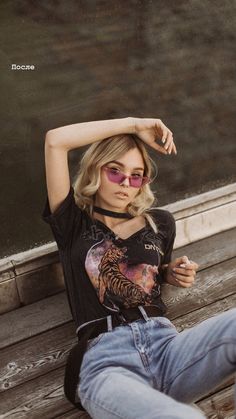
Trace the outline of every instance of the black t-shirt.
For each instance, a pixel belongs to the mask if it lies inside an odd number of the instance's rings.
[[[163,281],[160,272],[160,265],[170,263],[176,230],[174,216],[166,210],[152,208],[150,213],[155,221],[158,229],[158,233],[154,232],[149,223],[126,239],[121,239],[108,227],[102,222],[96,219],[92,219],[86,211],[79,208],[75,203],[73,186],[67,196],[53,214],[50,210],[48,196],[42,216],[43,220],[50,225],[56,242],[58,246],[60,260],[63,268],[66,289],[71,312],[77,327],[85,323],[108,315],[117,311],[121,308],[137,307],[139,305],[156,305],[165,313],[166,307],[161,298],[161,289],[160,285]]]

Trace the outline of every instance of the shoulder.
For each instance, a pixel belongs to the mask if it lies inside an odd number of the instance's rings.
[[[148,213],[153,217],[157,224],[168,224],[171,226],[175,225],[175,219],[172,213],[171,213],[167,210],[156,208],[151,208],[149,212]]]
[[[161,234],[165,237],[174,237],[176,233],[176,222],[174,217],[172,213],[171,213],[167,210],[156,208],[150,208],[152,209],[148,212],[152,217],[153,221],[154,221],[158,231],[160,235]]]

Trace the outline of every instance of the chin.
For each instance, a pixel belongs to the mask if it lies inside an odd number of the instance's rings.
[[[117,209],[123,212],[125,212],[129,203],[125,202],[122,202],[122,200],[118,201],[120,200],[115,200],[113,201],[109,201],[107,204],[115,209]]]

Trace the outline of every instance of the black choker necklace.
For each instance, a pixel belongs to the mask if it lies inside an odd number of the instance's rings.
[[[93,207],[94,212],[101,213],[99,214],[105,215],[116,218],[133,218],[132,215],[126,212],[127,213],[120,213],[108,210],[100,207],[94,206]]]

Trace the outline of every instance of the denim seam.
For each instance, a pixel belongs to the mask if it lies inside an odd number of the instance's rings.
[[[236,340],[231,338],[227,338],[216,344],[205,349],[205,352],[200,355],[193,360],[187,365],[183,368],[178,371],[173,378],[169,379],[169,381],[167,381],[163,387],[163,391],[165,391],[181,373],[198,362],[198,361],[204,357],[212,350],[223,344],[228,343],[236,343]]]
[[[89,398],[85,398],[84,401],[86,401],[86,399],[89,403],[90,402],[94,404],[100,408],[105,410],[106,412],[110,413],[120,419],[129,419],[127,416],[126,418],[122,415],[121,417],[118,413],[114,413],[114,411],[113,411],[97,402],[97,401],[92,400]]]

